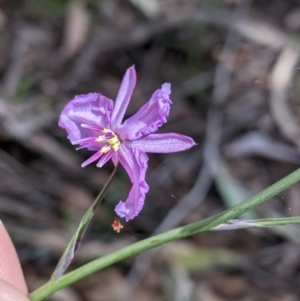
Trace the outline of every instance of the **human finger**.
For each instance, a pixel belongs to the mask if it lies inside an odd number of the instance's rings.
[[[18,257],[12,242],[2,222],[0,220],[0,279],[1,279],[15,287],[22,293],[25,295],[29,294],[27,288],[23,274]]]
[[[29,300],[24,293],[19,290],[14,286],[7,282],[3,280],[0,280],[0,301],[29,301]]]

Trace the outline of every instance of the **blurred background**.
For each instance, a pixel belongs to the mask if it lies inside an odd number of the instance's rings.
[[[115,100],[122,77],[129,66],[136,65],[138,83],[126,116],[134,114],[164,82],[171,82],[173,104],[168,122],[160,132],[176,132],[191,136],[199,144],[188,152],[166,155],[150,155],[147,179],[150,188],[143,211],[136,219],[125,224],[119,235],[110,226],[116,216],[113,210],[117,202],[127,196],[131,184],[121,167],[118,174],[87,232],[82,246],[70,268],[79,266],[102,255],[159,232],[202,219],[240,202],[298,168],[300,163],[299,83],[300,27],[300,2],[295,0],[101,0],[0,0],[0,215],[13,239],[18,251],[30,291],[47,281],[78,222],[104,184],[113,168],[110,162],[100,170],[93,164],[83,169],[79,165],[92,154],[85,150],[76,151],[57,124],[59,114],[66,103],[77,94],[98,92]],[[238,300],[291,301],[300,299],[300,230],[296,225],[250,232],[246,230],[203,233],[186,239],[170,243],[155,250],[126,260],[84,279],[52,296],[49,300],[96,301],[124,300],[209,301]],[[300,215],[300,185],[298,184],[258,208],[244,215],[245,219]]]

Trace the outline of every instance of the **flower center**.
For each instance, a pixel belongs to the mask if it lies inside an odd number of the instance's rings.
[[[72,144],[80,144],[80,147],[77,148],[77,150],[84,148],[98,148],[98,154],[102,155],[111,152],[111,156],[114,152],[117,152],[120,146],[120,141],[118,137],[112,130],[98,126],[93,125],[81,124],[81,127],[91,130],[90,134],[91,134],[89,137],[83,138],[76,141],[73,141]]]
[[[118,136],[114,132],[109,129],[98,126],[93,125],[81,124],[81,127],[89,130],[91,130],[83,134],[89,137],[82,138],[76,141],[72,141],[72,144],[78,144],[80,145],[76,150],[87,148],[90,150],[96,150],[96,153],[84,162],[83,162],[81,166],[84,167],[89,164],[97,160],[99,160],[96,167],[101,167],[109,160],[113,157],[113,156],[119,149],[121,142]]]
[[[106,153],[110,151],[112,148],[115,152],[119,149],[120,143],[120,141],[117,135],[112,131],[108,129],[105,128],[101,130],[101,135],[100,135],[96,138],[96,142],[106,142],[108,143],[101,148],[101,152],[105,154]]]

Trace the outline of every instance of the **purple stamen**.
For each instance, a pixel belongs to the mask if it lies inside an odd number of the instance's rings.
[[[101,136],[102,137],[105,139],[109,139],[114,138],[115,135],[113,133],[109,132],[110,133],[107,133]]]
[[[81,146],[77,148],[76,147],[76,151],[80,150],[81,149],[87,148],[87,145],[83,145]]]
[[[96,137],[88,137],[86,138],[80,139],[72,142],[72,145],[79,144],[89,143],[92,142],[96,142]]]
[[[98,165],[96,166],[101,168],[105,163],[111,159],[115,152],[116,151],[111,150],[110,151],[103,155],[97,164]]]
[[[102,127],[93,125],[81,124],[81,127],[93,130],[99,131],[103,131],[105,129]]]
[[[81,166],[84,167],[95,161],[99,159],[103,154],[101,151],[96,152],[93,156],[92,156],[84,162],[83,162]]]

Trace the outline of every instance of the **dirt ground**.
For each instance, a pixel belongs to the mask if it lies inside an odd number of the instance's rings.
[[[114,166],[110,162],[100,169],[92,164],[82,169],[79,165],[91,154],[84,150],[76,151],[57,124],[59,114],[66,103],[78,94],[98,92],[114,100],[126,68],[135,65],[137,72],[137,85],[126,116],[134,114],[164,82],[171,82],[173,103],[168,120],[160,132],[176,132],[191,136],[198,145],[187,152],[162,155],[150,154],[147,181],[150,187],[142,213],[134,220],[124,224],[124,230],[118,235],[110,226],[116,216],[113,209],[118,201],[125,198],[130,188],[130,182],[124,170],[120,169],[105,199],[88,230],[71,269],[107,253],[156,233],[208,217],[240,202],[298,168],[300,164],[300,87],[299,62],[300,2],[295,0],[177,0],[25,0],[0,0],[0,215],[15,243],[30,291],[48,280],[73,230],[107,179]],[[300,301],[300,232],[298,226],[285,226],[266,230],[244,230],[202,233],[186,239],[167,244],[152,252],[139,255],[96,273],[53,295],[49,300],[96,301],[150,300],[165,301]],[[300,215],[300,183],[242,217],[251,219]]]

